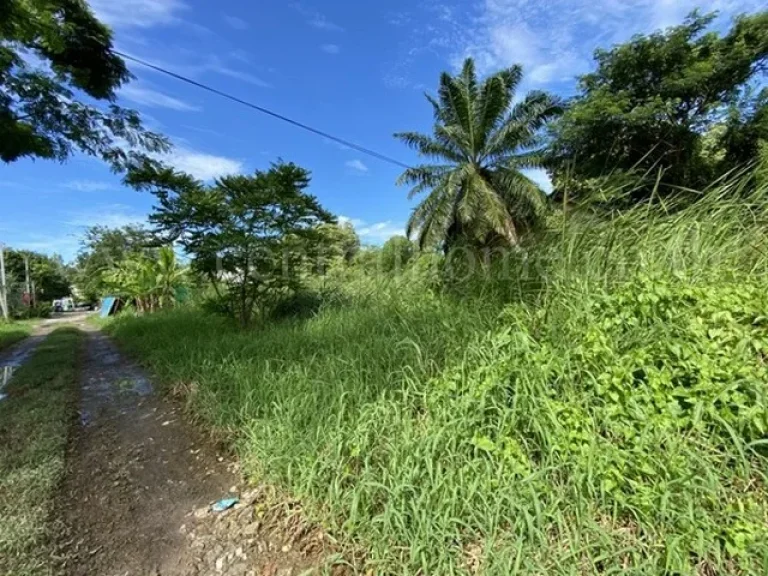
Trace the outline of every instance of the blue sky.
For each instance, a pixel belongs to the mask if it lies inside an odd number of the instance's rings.
[[[390,0],[386,3],[345,0],[260,1],[233,0],[89,0],[95,12],[115,30],[116,45],[122,51],[167,68],[410,164],[419,159],[391,136],[396,130],[430,130],[431,110],[422,93],[434,90],[440,71],[454,69],[467,54],[476,57],[481,73],[519,62],[527,73],[523,89],[542,88],[567,96],[574,92],[575,76],[591,69],[591,55],[596,47],[607,47],[639,33],[678,23],[699,0]],[[364,243],[379,243],[402,231],[412,205],[407,199],[407,191],[394,183],[401,170],[138,66],[131,66],[138,79],[120,91],[120,103],[140,111],[149,127],[168,135],[176,145],[167,162],[202,179],[263,168],[279,157],[301,164],[313,172],[311,190],[329,210],[354,222]],[[75,257],[84,228],[94,225],[118,226],[145,221],[152,205],[152,196],[121,187],[119,179],[97,160],[78,156],[65,164],[27,160],[0,167],[0,241],[14,247],[62,254],[66,260]],[[713,0],[706,8],[721,10],[720,27],[735,13],[760,8],[757,0]],[[532,175],[545,183],[543,174]]]

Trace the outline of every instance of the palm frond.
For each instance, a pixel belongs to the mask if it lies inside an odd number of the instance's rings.
[[[466,135],[470,135],[471,125],[471,106],[464,89],[460,80],[453,77],[446,73],[441,74],[440,86],[438,92],[440,103],[446,117],[444,124],[447,126],[454,126],[464,131]]]
[[[470,135],[463,130],[460,126],[454,125],[437,125],[434,127],[435,139],[445,148],[453,150],[458,162],[463,162],[470,161],[473,156],[473,149]]]
[[[541,149],[536,149],[507,157],[500,158],[498,163],[494,162],[491,166],[504,169],[513,169],[517,170],[526,169],[538,169],[543,168],[547,160],[547,156],[545,151]]]
[[[487,78],[480,90],[474,105],[475,121],[479,134],[483,136],[482,146],[484,146],[488,138],[498,126],[512,102],[518,84],[522,76],[522,67],[514,66],[501,71]]]
[[[431,157],[445,159],[457,162],[461,162],[463,158],[451,145],[450,141],[443,141],[415,132],[402,132],[394,134],[394,136],[405,143],[409,147],[418,151],[421,156]]]
[[[412,236],[414,232],[418,232],[418,242],[421,248],[428,244],[442,240],[446,231],[452,224],[455,218],[454,199],[455,194],[452,188],[454,181],[450,176],[442,180],[440,184],[434,188],[432,192],[413,212],[408,222],[406,230],[408,237]]]
[[[516,122],[525,124],[532,130],[538,130],[542,128],[545,123],[561,114],[564,110],[564,102],[558,97],[542,91],[530,91],[524,99],[513,106],[509,116],[510,120]]]
[[[520,172],[514,170],[499,170],[494,173],[493,177],[496,187],[503,191],[503,197],[513,218],[529,226],[543,216],[549,206],[549,201],[546,195],[536,183]]]

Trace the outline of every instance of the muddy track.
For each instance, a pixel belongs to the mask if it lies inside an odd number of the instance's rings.
[[[185,574],[190,573],[190,563],[185,550],[185,537],[178,531],[190,511],[226,494],[235,479],[206,443],[183,424],[175,408],[152,394],[152,386],[138,367],[126,361],[104,334],[91,330],[88,337],[82,372],[82,393],[79,425],[68,456],[68,470],[61,497],[62,541],[64,557],[63,573],[70,575],[114,575]]]
[[[125,358],[104,334],[87,327],[88,335],[82,370],[82,393],[79,417],[69,450],[67,472],[57,504],[58,572],[70,576],[166,576],[222,574],[233,576],[264,575],[292,576],[321,565],[331,550],[322,534],[303,523],[296,504],[276,501],[264,487],[246,491],[240,484],[234,465],[183,419],[178,406],[157,395],[142,369]],[[229,495],[239,496],[238,506],[220,515],[210,511],[210,503]]]

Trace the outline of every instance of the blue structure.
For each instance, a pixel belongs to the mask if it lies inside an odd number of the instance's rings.
[[[102,300],[102,306],[100,314],[101,318],[106,318],[112,313],[112,309],[114,308],[117,301],[117,297],[104,297]]]

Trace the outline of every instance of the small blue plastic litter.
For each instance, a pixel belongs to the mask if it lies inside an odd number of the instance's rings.
[[[231,508],[237,504],[239,500],[238,498],[226,498],[218,501],[213,504],[211,508],[213,512],[222,512],[227,510]]]

